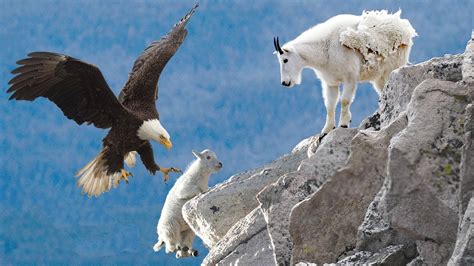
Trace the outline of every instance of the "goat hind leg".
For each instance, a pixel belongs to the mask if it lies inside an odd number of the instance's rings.
[[[168,230],[167,233],[165,240],[164,239],[166,246],[166,253],[173,253],[179,251],[181,247],[180,248],[180,244],[179,240],[181,239],[181,235],[179,231],[180,230]],[[173,225],[176,226],[176,225],[177,224]]]
[[[166,248],[165,252],[168,253],[173,253],[177,251],[178,249],[177,245],[176,244],[176,243],[165,242]]]
[[[371,82],[372,85],[378,94],[379,98],[381,97],[386,83],[387,83],[388,79],[388,75],[382,75],[382,76],[375,80]]]
[[[190,256],[197,257],[198,255],[198,251],[192,248],[192,245],[195,237],[195,233],[190,229],[187,230],[182,232],[181,233],[181,245],[185,246],[184,247],[182,250],[181,257]]]

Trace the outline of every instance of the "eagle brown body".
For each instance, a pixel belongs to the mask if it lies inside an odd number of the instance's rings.
[[[124,170],[124,157],[130,153],[136,151],[147,169],[154,175],[157,170],[163,172],[166,181],[169,172],[175,172],[180,170],[173,168],[160,168],[154,161],[153,151],[150,140],[154,140],[162,144],[168,149],[172,147],[169,135],[159,121],[159,115],[155,105],[158,95],[158,82],[161,72],[186,38],[187,32],[185,26],[198,6],[197,3],[173,28],[169,33],[158,41],[153,42],[136,60],[127,82],[121,92],[119,98],[115,96],[97,67],[70,56],[47,52],[35,52],[28,54],[29,57],[16,62],[21,66],[11,72],[17,75],[10,80],[8,93],[13,93],[9,99],[32,101],[39,97],[46,97],[57,105],[63,112],[66,117],[73,120],[80,125],[84,123],[91,124],[99,128],[111,128],[103,142],[103,150],[91,162],[78,172],[79,179],[78,184],[86,194],[98,196],[119,184],[120,180],[124,179],[128,182],[128,178],[131,174]]]

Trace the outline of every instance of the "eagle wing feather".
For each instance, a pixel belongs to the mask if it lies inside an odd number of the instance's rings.
[[[167,63],[173,56],[184,41],[187,34],[185,27],[190,18],[198,6],[197,3],[173,28],[167,35],[149,45],[136,60],[133,67],[128,80],[120,94],[119,100],[124,106],[137,108],[155,106],[154,104],[158,97],[158,82],[160,75]]]
[[[30,57],[18,61],[17,64],[22,65],[11,72],[14,74],[18,74],[9,81],[10,87],[7,92],[12,94],[10,99],[23,100],[31,101],[39,97],[46,97],[57,105],[63,112],[65,116],[79,124],[85,123],[94,125],[99,128],[109,128],[115,123],[113,122],[128,111],[121,105],[107,84],[103,76],[98,68],[92,65],[69,56],[47,52],[34,52],[27,55]]]

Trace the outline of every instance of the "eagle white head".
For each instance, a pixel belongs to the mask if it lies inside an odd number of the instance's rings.
[[[137,132],[138,137],[143,140],[153,140],[158,142],[163,145],[167,149],[171,149],[172,145],[169,134],[158,119],[151,119],[143,122],[143,123],[139,128]]]

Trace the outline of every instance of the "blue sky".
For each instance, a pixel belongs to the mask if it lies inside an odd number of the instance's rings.
[[[154,144],[155,158],[159,165],[185,168],[193,158],[191,150],[214,149],[224,164],[224,169],[210,180],[211,185],[223,181],[240,171],[258,166],[286,153],[302,139],[318,133],[324,125],[325,112],[319,82],[309,69],[304,72],[302,85],[289,89],[280,86],[278,62],[273,54],[272,36],[278,35],[282,41],[288,41],[304,30],[335,15],[343,13],[360,14],[362,10],[387,9],[394,12],[401,8],[403,17],[409,19],[418,33],[410,58],[413,63],[421,62],[432,57],[463,52],[473,26],[473,1],[248,1],[203,1],[188,25],[189,34],[183,45],[161,75],[158,106],[162,122],[171,134],[174,145],[173,151],[165,151],[159,144]],[[132,171],[134,176],[128,186],[123,185],[97,199],[90,199],[80,194],[73,174],[98,153],[106,131],[89,126],[80,126],[65,118],[55,105],[42,98],[34,102],[11,102],[5,92],[0,101],[0,262],[15,263],[41,262],[46,263],[117,263],[187,265],[198,264],[207,251],[197,240],[201,258],[176,261],[173,256],[153,253],[151,248],[156,239],[156,223],[165,197],[177,176],[172,177],[169,184],[163,184],[161,176],[150,176],[140,163]],[[16,61],[32,51],[43,50],[65,53],[97,65],[117,95],[125,82],[134,60],[149,43],[165,34],[193,5],[194,1],[0,1],[0,84],[5,91]],[[367,85],[361,85],[352,108],[354,126],[377,108],[377,94]]]

